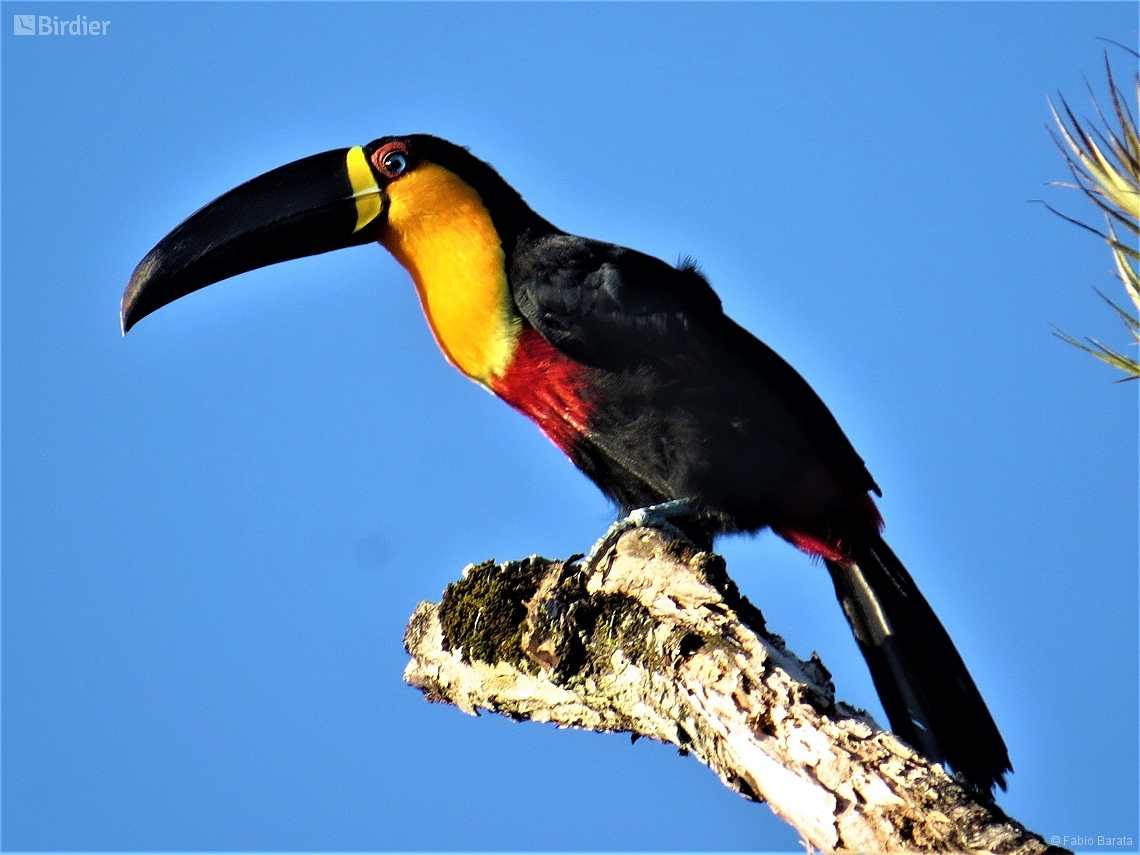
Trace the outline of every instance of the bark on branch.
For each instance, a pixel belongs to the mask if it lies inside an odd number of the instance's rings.
[[[670,743],[709,766],[727,786],[753,800],[765,802],[800,832],[806,844],[825,852],[961,852],[1036,853],[1059,852],[880,727],[865,713],[836,700],[830,675],[816,655],[804,662],[787,650],[781,638],[766,631],[761,613],[739,594],[719,556],[701,552],[652,528],[627,531],[587,578],[579,564],[533,557],[522,561],[468,566],[462,580],[449,586],[440,604],[420,603],[407,626],[405,644],[412,657],[403,677],[431,700],[452,703],[471,715],[481,708],[512,717],[600,731],[624,731]]]

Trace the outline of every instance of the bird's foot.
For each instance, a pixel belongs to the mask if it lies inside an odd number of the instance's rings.
[[[640,527],[650,527],[658,529],[673,537],[692,542],[687,534],[668,520],[672,518],[688,515],[692,510],[692,498],[681,498],[649,506],[635,509],[626,516],[612,524],[607,531],[593,546],[588,555],[581,559],[582,571],[588,575],[593,572],[597,564],[616,543],[622,534],[629,530]]]

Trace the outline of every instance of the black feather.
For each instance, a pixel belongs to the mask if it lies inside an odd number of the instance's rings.
[[[866,660],[893,731],[934,761],[944,760],[987,794],[995,784],[1005,789],[1005,774],[1012,770],[1005,743],[952,640],[900,561],[878,535],[868,532],[852,546],[852,563],[826,562],[836,591]]]

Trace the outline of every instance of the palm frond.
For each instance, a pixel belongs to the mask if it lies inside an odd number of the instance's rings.
[[[1123,381],[1140,379],[1140,362],[1116,351],[1095,339],[1090,338],[1086,339],[1087,344],[1076,339],[1055,326],[1053,332],[1055,336],[1089,354],[1122,371],[1129,376],[1120,379]]]
[[[1110,246],[1117,273],[1136,311],[1140,314],[1140,252],[1126,238],[1140,236],[1140,135],[1135,118],[1113,76],[1106,53],[1105,60],[1113,117],[1120,130],[1115,130],[1090,91],[1092,104],[1104,128],[1086,127],[1076,116],[1062,95],[1058,96],[1062,110],[1048,102],[1059,134],[1049,131],[1065,158],[1075,183],[1061,185],[1080,190],[1106,217],[1106,233],[1046,206],[1067,220],[1097,234]],[[1128,374],[1130,379],[1140,378],[1140,363],[1090,337],[1083,342],[1054,327],[1054,335]],[[1140,319],[1100,293],[1120,318],[1136,344],[1140,342]],[[1134,79],[1138,105],[1140,101],[1140,72]],[[1126,230],[1125,240],[1121,238],[1117,229]]]

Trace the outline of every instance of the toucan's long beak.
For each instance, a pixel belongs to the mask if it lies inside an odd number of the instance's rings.
[[[228,277],[275,263],[374,241],[386,213],[387,197],[379,185],[363,148],[357,147],[316,154],[261,175],[214,200],[176,227],[145,256],[132,274],[121,301],[121,322],[124,335],[142,318],[178,298]]]

